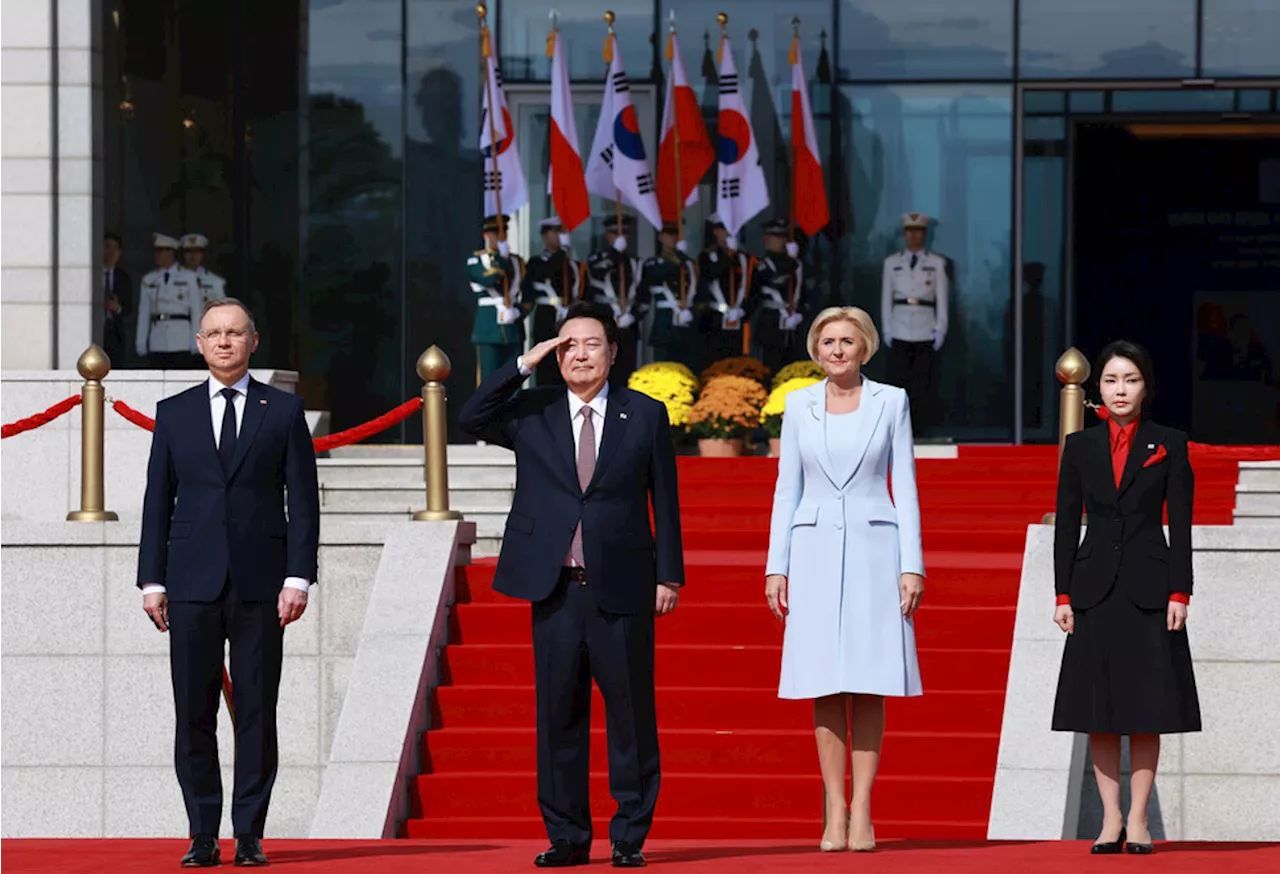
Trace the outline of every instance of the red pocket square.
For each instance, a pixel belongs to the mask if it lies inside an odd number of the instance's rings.
[[[1167,454],[1165,446],[1162,444],[1157,446],[1156,450],[1145,462],[1143,466],[1144,468],[1152,466],[1161,462],[1166,458]]]

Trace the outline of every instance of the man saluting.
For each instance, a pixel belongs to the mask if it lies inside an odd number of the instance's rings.
[[[537,710],[538,800],[552,846],[534,860],[539,868],[587,865],[593,835],[588,791],[591,683],[594,677],[605,702],[611,793],[619,805],[610,827],[614,867],[643,867],[641,849],[652,822],[659,786],[659,755],[654,698],[654,617],[675,610],[684,577],[674,450],[665,406],[625,387],[609,387],[609,374],[617,353],[617,326],[609,306],[580,301],[569,307],[554,336],[487,377],[462,408],[459,425],[476,437],[515,451],[518,481],[494,581],[496,591],[532,602]],[[515,392],[539,362],[554,352],[566,386]]]

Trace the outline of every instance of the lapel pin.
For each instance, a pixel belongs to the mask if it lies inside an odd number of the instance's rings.
[[[267,405],[267,400],[263,399],[260,399],[259,403],[261,404],[259,405]]]
[[[622,419],[627,419],[627,413],[623,412],[618,415]]]
[[[1154,450],[1155,448],[1155,444],[1148,444],[1148,449],[1150,450]]]

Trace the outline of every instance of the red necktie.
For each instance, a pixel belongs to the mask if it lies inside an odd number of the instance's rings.
[[[1115,446],[1112,455],[1113,471],[1117,489],[1121,482],[1125,465],[1128,457],[1130,437],[1128,427],[1119,429],[1116,437]]]

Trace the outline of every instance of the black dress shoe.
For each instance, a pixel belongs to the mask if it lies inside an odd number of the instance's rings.
[[[269,865],[268,859],[263,851],[258,837],[249,835],[242,835],[236,837],[236,851],[234,865],[241,867],[260,867]]]
[[[1099,842],[1092,845],[1091,850],[1091,854],[1119,854],[1123,852],[1126,841],[1126,829],[1122,826],[1118,839],[1112,842]]]
[[[217,867],[221,864],[219,844],[215,835],[198,834],[193,837],[191,845],[187,853],[181,858],[181,866],[188,868]]]
[[[620,868],[634,868],[645,867],[647,863],[645,858],[639,847],[624,841],[620,841],[613,844],[612,859],[612,866]]]
[[[1153,844],[1149,842],[1147,843],[1141,843],[1127,842],[1125,846],[1125,852],[1129,854],[1142,855],[1149,855],[1153,854]]]
[[[589,847],[575,846],[566,840],[553,841],[549,849],[535,857],[535,867],[568,867],[586,865],[590,863],[590,852]]]

